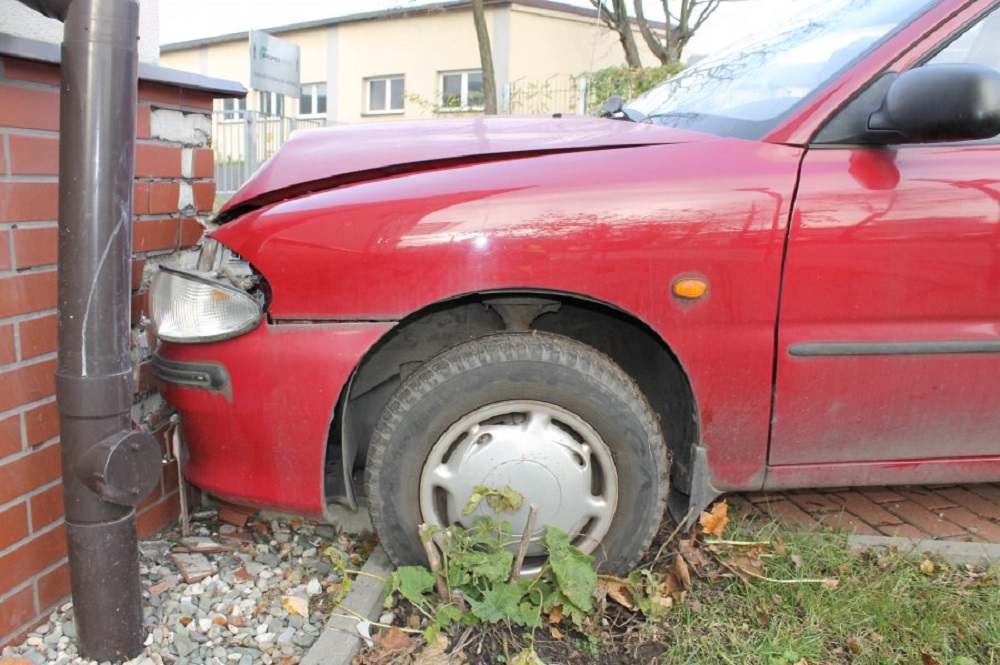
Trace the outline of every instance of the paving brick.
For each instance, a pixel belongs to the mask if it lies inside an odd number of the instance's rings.
[[[879,530],[883,535],[891,537],[919,539],[927,539],[928,535],[916,527],[910,524],[903,523],[903,524],[879,527]]]
[[[815,528],[819,524],[807,513],[790,501],[786,500],[780,500],[764,504],[756,504],[761,508],[766,509],[767,513],[783,525],[794,528]]]
[[[955,503],[937,491],[927,487],[907,486],[898,488],[899,493],[907,500],[912,501],[932,511],[955,507]]]
[[[57,484],[30,497],[31,515],[31,525],[32,533],[41,530],[50,524],[64,517],[63,489],[61,484]]]
[[[33,408],[25,412],[26,444],[33,447],[59,436],[59,416],[56,403],[53,401]]]
[[[18,87],[7,85],[0,85],[0,98],[3,102],[0,106],[0,126],[16,128],[43,130],[59,130],[59,92]]]
[[[6,411],[25,404],[43,399],[54,394],[55,386],[54,376],[56,367],[56,360],[50,360],[0,371],[0,411]]]
[[[22,456],[12,461],[6,461],[0,465],[0,503],[5,503],[21,496],[43,485],[50,483],[59,478],[61,473],[60,452],[58,445],[52,445]]]
[[[180,187],[180,183],[176,181],[169,181],[165,182],[154,182],[149,184],[149,214],[177,213],[178,209]]]
[[[193,150],[193,178],[204,178],[208,179],[214,177],[214,150],[206,148],[197,148]]]
[[[729,516],[749,520],[757,519],[764,516],[764,513],[754,504],[742,495],[727,495],[726,500],[729,506]]]
[[[856,535],[864,535],[877,536],[882,534],[874,528],[857,517],[846,511],[835,513],[823,513],[816,516],[817,520],[824,525],[845,532]]]
[[[959,507],[950,509],[945,509],[942,513],[945,518],[961,526],[979,541],[985,542],[1000,543],[1000,525],[990,521],[982,516],[965,507]]]
[[[0,512],[0,550],[3,550],[28,536],[28,514],[26,502],[20,502]]]
[[[59,139],[54,137],[46,137],[22,134],[10,134],[8,138],[10,150],[10,174],[15,175],[40,175],[53,176],[58,175],[59,161]]]
[[[960,535],[965,531],[961,527],[943,518],[936,512],[929,510],[923,506],[911,501],[884,504],[885,508],[906,522],[918,528],[933,538],[941,538]]]
[[[905,498],[897,492],[890,488],[884,487],[866,487],[864,488],[857,488],[856,491],[872,501],[879,504],[894,501],[901,501]]]
[[[178,236],[179,220],[175,218],[144,220],[135,222],[133,226],[133,252],[141,252],[175,249],[178,243]]]
[[[7,636],[12,636],[13,633],[27,624],[35,617],[34,594],[30,585],[0,601],[0,641]]]
[[[897,524],[901,522],[899,517],[889,512],[860,493],[852,491],[830,495],[833,500],[841,504],[850,513],[856,516],[868,524],[874,526],[879,526]]]
[[[0,319],[45,310],[54,309],[57,304],[57,274],[55,270],[37,271],[0,277]]]
[[[181,148],[167,145],[145,143],[136,145],[135,178],[181,178]]]
[[[64,563],[51,571],[39,577],[37,583],[39,611],[44,614],[48,612],[54,606],[62,603],[70,593],[70,581],[68,563]]]
[[[193,195],[195,207],[198,211],[211,211],[214,206],[216,188],[216,184],[213,180],[208,182],[196,182],[192,184]]]
[[[0,557],[0,595],[60,560],[66,556],[66,539],[64,526],[60,525],[49,531],[31,538],[16,548]]]
[[[19,182],[0,182],[0,223],[39,221],[58,221],[58,182]]]
[[[58,331],[57,315],[50,314],[39,317],[20,321],[18,325],[20,332],[22,360],[30,359],[45,354],[57,351]]]
[[[1000,505],[1000,486],[992,484],[972,484],[964,486],[967,490],[988,501],[996,505]]]
[[[967,489],[958,487],[939,490],[939,493],[959,506],[966,508],[979,515],[994,520],[1000,519],[1000,506],[991,502],[972,492]]]
[[[17,360],[14,330],[14,324],[0,324],[0,365],[4,365],[12,363]]]
[[[792,501],[806,512],[810,514],[818,512],[838,512],[842,510],[842,506],[831,498],[825,495],[816,492],[800,493],[788,493],[790,501]]]
[[[9,79],[38,83],[58,87],[61,82],[61,75],[59,67],[53,64],[13,58],[4,58],[4,76]]]
[[[10,270],[12,266],[10,247],[10,231],[3,229],[5,230],[0,230],[0,271]]]
[[[58,230],[57,226],[33,227],[20,227],[13,231],[14,253],[17,269],[48,265],[54,266],[57,262]]]
[[[20,418],[17,414],[0,419],[0,463],[2,463],[4,457],[22,451],[21,440]]]

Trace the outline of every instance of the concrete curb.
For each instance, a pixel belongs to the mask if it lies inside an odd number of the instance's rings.
[[[982,566],[1000,562],[1000,544],[911,539],[879,536],[853,535],[848,538],[849,547],[856,552],[874,548],[884,548],[895,547],[905,556],[923,557],[926,555],[939,556],[952,565],[971,565]]]
[[[301,661],[301,665],[349,665],[360,649],[362,640],[357,630],[358,619],[335,609],[333,615],[327,623],[320,636]],[[384,594],[384,584],[366,575],[358,575],[355,580],[342,605],[373,621],[377,619],[381,611]],[[362,568],[363,572],[386,579],[394,569],[383,549],[379,546],[372,553],[368,560]]]

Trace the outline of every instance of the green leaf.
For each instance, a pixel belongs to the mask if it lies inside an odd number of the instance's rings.
[[[403,566],[396,570],[391,577],[392,582],[391,591],[399,591],[403,597],[413,604],[419,606],[425,602],[423,596],[431,591],[435,585],[434,575],[422,566]]]
[[[463,611],[455,605],[448,604],[439,606],[436,614],[437,620],[443,627],[447,627],[461,620],[463,616]]]
[[[549,552],[549,562],[561,592],[569,602],[575,605],[585,612],[590,612],[593,608],[593,596],[597,583],[597,575],[593,567],[593,558],[570,545],[567,533],[549,525],[546,529],[545,544]]]
[[[519,602],[521,598],[521,592],[519,587],[501,584],[492,588],[488,588],[483,591],[483,599],[479,601],[471,597],[467,598],[472,612],[476,617],[485,622],[496,623],[503,619],[514,620],[519,614]]]
[[[462,509],[462,515],[467,516],[474,512],[478,507],[484,498],[485,495],[480,490],[485,489],[477,486],[474,491],[465,507]]]

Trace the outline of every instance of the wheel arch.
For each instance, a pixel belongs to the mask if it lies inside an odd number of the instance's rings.
[[[696,460],[700,433],[697,403],[686,369],[669,344],[643,319],[610,303],[572,293],[525,289],[509,289],[466,294],[428,305],[402,319],[372,347],[358,363],[339,399],[327,444],[325,489],[328,499],[356,506],[355,489],[358,483],[354,472],[364,464],[371,434],[384,407],[400,382],[421,364],[450,347],[477,337],[506,330],[538,330],[563,335],[586,344],[611,357],[638,385],[658,417],[673,461],[670,507],[676,517],[679,505],[686,509],[687,499],[696,474],[706,472]]]

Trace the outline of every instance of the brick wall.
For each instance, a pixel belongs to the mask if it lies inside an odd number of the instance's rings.
[[[60,468],[59,425],[54,393],[57,338],[56,295],[59,111],[59,67],[3,55],[0,59],[0,645],[16,640],[69,594]],[[147,268],[199,240],[214,200],[213,157],[209,144],[212,93],[156,82],[143,82],[139,85],[132,274],[132,340],[136,395],[132,414],[135,426],[158,434],[162,443],[169,413],[156,391],[149,365],[150,346],[145,331]],[[139,507],[139,537],[151,535],[177,518],[179,493],[175,465],[168,465],[158,487]]]

